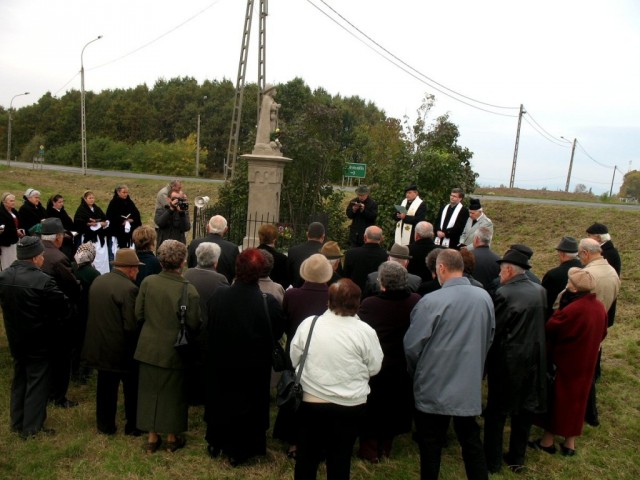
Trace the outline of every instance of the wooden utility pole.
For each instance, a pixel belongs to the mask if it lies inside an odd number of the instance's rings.
[[[514,183],[515,175],[517,160],[519,143],[520,135],[521,125],[523,114],[526,113],[521,103],[519,113],[516,139],[515,144],[513,160],[509,188],[514,188]]]
[[[569,192],[570,181],[574,156],[576,145],[577,138],[574,138],[572,146],[570,161],[567,178],[565,188],[565,192]]]

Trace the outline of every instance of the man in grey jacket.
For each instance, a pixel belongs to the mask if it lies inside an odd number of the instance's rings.
[[[437,275],[442,288],[424,296],[412,312],[410,326],[404,338],[404,346],[409,372],[413,378],[415,405],[415,420],[420,453],[421,478],[437,478],[439,473],[441,452],[446,439],[446,433],[452,416],[456,434],[461,446],[467,477],[471,479],[487,479],[488,475],[479,428],[475,417],[481,413],[481,391],[484,362],[492,340],[495,324],[492,300],[486,291],[471,285],[468,279],[463,277],[464,263],[459,252],[448,248],[438,255],[436,265]]]

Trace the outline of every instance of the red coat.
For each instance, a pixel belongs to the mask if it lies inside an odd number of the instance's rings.
[[[607,313],[602,303],[596,299],[595,294],[587,294],[555,312],[546,324],[547,348],[549,358],[557,367],[552,403],[543,426],[547,430],[564,437],[581,435],[588,398],[594,375],[600,345],[607,333]]]

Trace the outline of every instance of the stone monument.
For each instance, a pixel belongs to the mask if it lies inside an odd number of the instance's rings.
[[[281,144],[277,137],[278,129],[278,111],[281,105],[276,103],[274,98],[277,92],[274,86],[268,84],[263,92],[263,96],[257,129],[256,140],[252,154],[241,155],[241,158],[246,159],[248,164],[248,171],[249,191],[246,232],[243,242],[243,248],[253,247],[259,244],[257,232],[261,224],[256,224],[254,220],[272,223],[279,223],[279,213],[284,166],[293,160],[282,156],[280,148]]]

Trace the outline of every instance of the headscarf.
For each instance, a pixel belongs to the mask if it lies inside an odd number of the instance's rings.
[[[91,241],[80,245],[77,250],[74,256],[75,261],[79,265],[86,263],[91,263],[95,260],[96,254],[96,250],[94,245]]]

